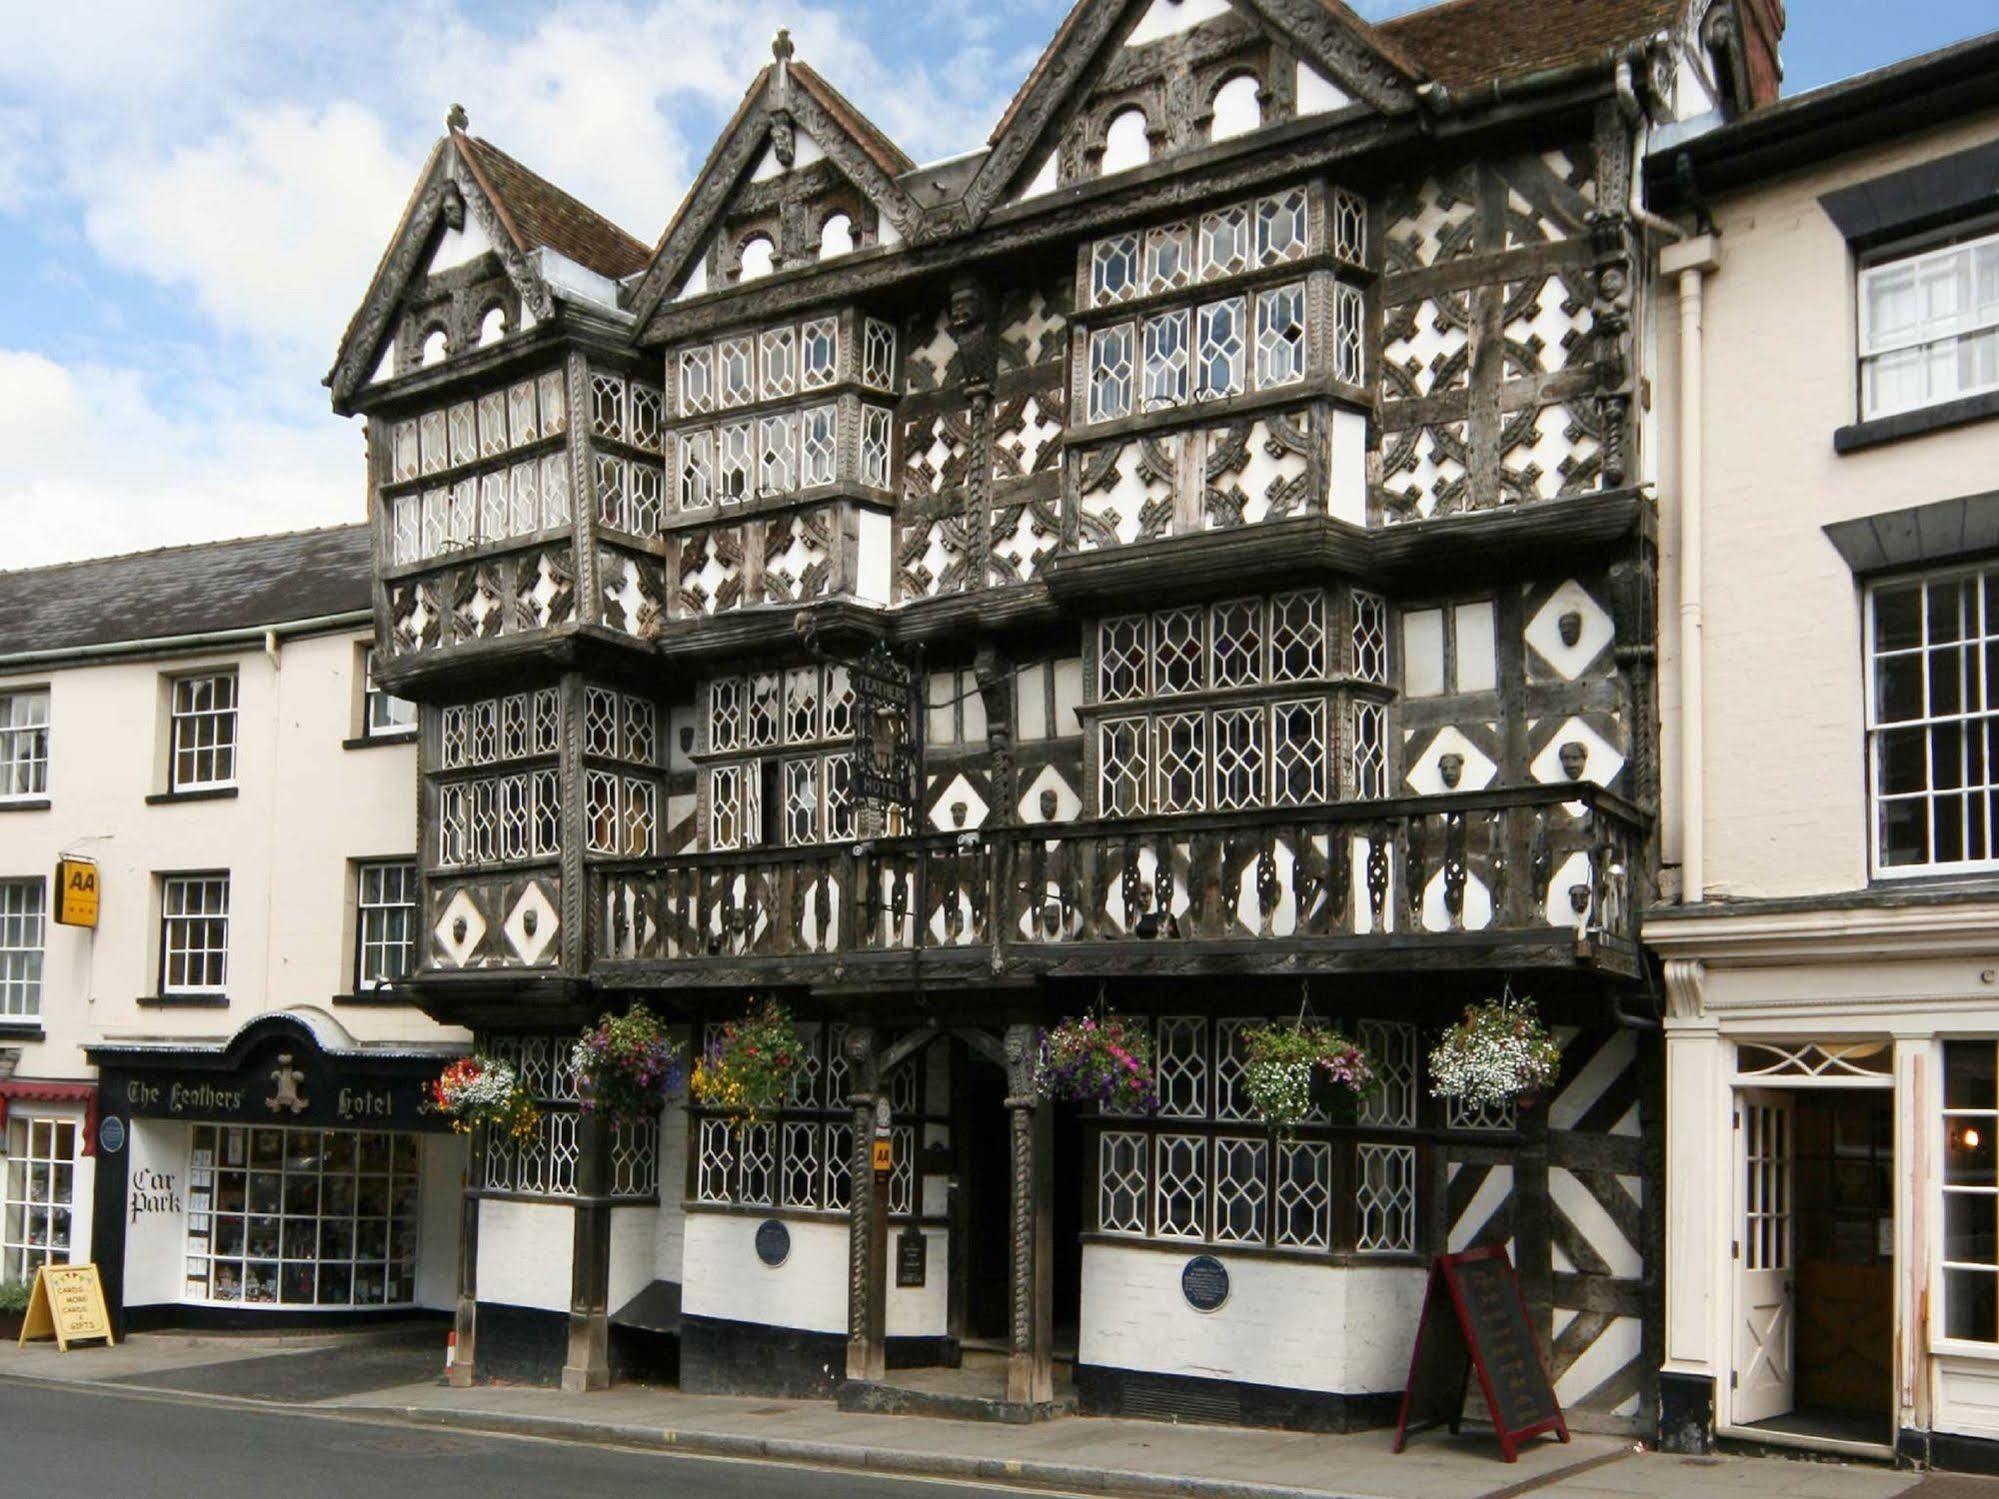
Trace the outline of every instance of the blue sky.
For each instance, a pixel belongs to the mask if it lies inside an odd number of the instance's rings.
[[[269,0],[0,0],[0,407],[0,569],[161,544],[359,519],[362,503],[359,429],[329,415],[320,381],[448,105],[462,100],[476,129],[651,241],[782,24],[808,58],[920,160],[977,147],[1068,6],[1068,0],[336,0],[273,5]],[[1999,22],[1992,0],[1790,0],[1786,88],[1796,92],[1978,33]],[[1374,18],[1416,8],[1410,0],[1358,0]]]

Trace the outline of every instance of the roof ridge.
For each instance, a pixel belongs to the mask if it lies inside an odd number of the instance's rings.
[[[367,531],[369,522],[357,521],[285,531],[180,543],[38,564],[20,568],[0,569],[0,577],[13,578],[65,569],[144,558],[324,535],[340,532]]]
[[[646,244],[609,217],[524,163],[491,140],[454,127],[453,134],[460,140],[473,146],[476,150],[490,153],[540,187],[597,221],[642,254],[648,250]],[[510,224],[518,231],[518,218],[514,211],[516,205],[508,204],[503,210]],[[499,198],[505,200],[505,189],[498,184],[491,184],[492,189]],[[522,245],[523,252],[531,251],[535,246]]]
[[[836,121],[867,145],[880,148],[877,164],[892,178],[914,169],[917,165],[900,146],[869,116],[851,101],[841,90],[803,60],[794,58],[787,63],[789,71],[800,79],[808,89],[823,90],[831,99],[821,101],[835,117]]]

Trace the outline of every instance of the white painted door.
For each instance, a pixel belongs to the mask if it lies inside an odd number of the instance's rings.
[[[1750,1423],[1792,1411],[1795,1398],[1795,1278],[1793,1097],[1785,1092],[1738,1092],[1736,1107],[1740,1194],[1739,1236],[1735,1245],[1736,1281],[1732,1417],[1735,1423]]]

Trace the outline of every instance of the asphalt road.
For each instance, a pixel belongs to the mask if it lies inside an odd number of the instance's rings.
[[[122,1499],[329,1499],[358,1495],[376,1499],[508,1499],[525,1494],[574,1499],[668,1493],[679,1499],[755,1499],[809,1492],[813,1499],[1018,1499],[1019,1491],[768,1464],[685,1457],[294,1414],[253,1412],[93,1388],[61,1389],[0,1381],[0,1495],[110,1494]]]

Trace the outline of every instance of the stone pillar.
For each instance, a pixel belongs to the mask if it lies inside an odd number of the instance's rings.
[[[571,1301],[568,1354],[561,1376],[561,1387],[569,1393],[603,1389],[609,1386],[608,1341],[609,1206],[607,1196],[611,1125],[604,1115],[587,1112],[577,1118],[576,1200],[574,1206]]]
[[[1037,1040],[1035,1026],[1008,1025],[1005,1042],[1008,1080],[1007,1106],[1010,1128],[1010,1343],[1007,1389],[1008,1403],[1026,1405],[1048,1403],[1053,1397],[1052,1360],[1052,1320],[1051,1105],[1037,1097],[1032,1083]]]
[[[875,1184],[871,1161],[878,1082],[876,1039],[872,1029],[858,1026],[849,1028],[844,1043],[849,1070],[849,1100],[852,1110],[852,1141],[850,1155],[850,1241],[847,1379],[879,1382],[885,1375],[884,1320],[875,1304],[884,1298],[883,1266],[876,1261],[874,1228]]]
[[[468,1388],[475,1382],[477,1265],[480,1202],[472,1183],[482,1181],[485,1146],[485,1125],[475,1127],[470,1134],[466,1170],[461,1184],[460,1227],[457,1250],[457,1290],[454,1321],[455,1355],[447,1376],[449,1387]]]

